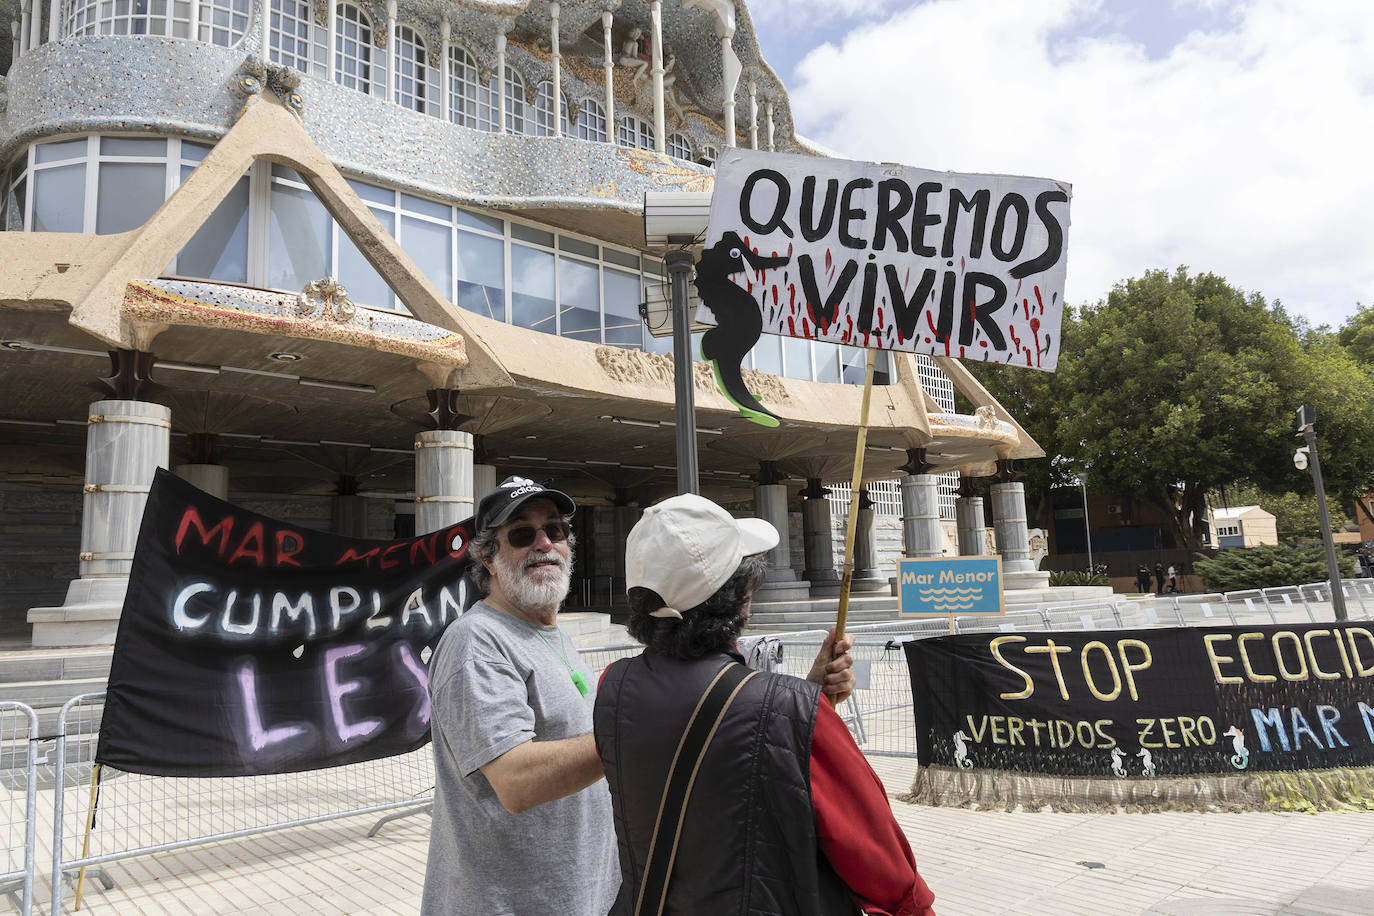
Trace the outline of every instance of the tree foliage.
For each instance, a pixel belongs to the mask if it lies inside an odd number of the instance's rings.
[[[1300,404],[1318,406],[1318,445],[1328,490],[1344,500],[1374,483],[1366,456],[1374,452],[1374,380],[1329,331],[1309,329],[1257,294],[1245,294],[1214,274],[1176,272],[1154,271],[1118,284],[1105,300],[1064,314],[1059,370],[1052,376],[974,364],[980,379],[1051,455],[1062,456],[1068,468],[1087,470],[1091,490],[1155,505],[1171,519],[1177,542],[1194,549],[1200,545],[1208,492],[1246,482],[1268,492],[1302,492],[1312,479],[1292,466],[1296,446],[1294,414]],[[1044,473],[1045,483],[1056,483],[1052,468]]]
[[[1326,581],[1328,577],[1324,548],[1318,545],[1296,547],[1283,545],[1266,545],[1256,547],[1221,550],[1214,558],[1199,554],[1195,560],[1195,570],[1201,576],[1208,591],[1225,592],[1307,584]],[[1342,577],[1354,577],[1356,565],[1355,558],[1338,556]]]

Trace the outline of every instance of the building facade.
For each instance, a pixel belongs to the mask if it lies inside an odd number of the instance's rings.
[[[264,0],[2,0],[14,40],[0,54],[0,337],[0,509],[14,547],[0,578],[18,587],[0,610],[0,627],[32,631],[37,644],[71,644],[112,638],[150,469],[163,464],[230,501],[344,533],[387,537],[433,529],[470,514],[474,499],[508,473],[552,481],[584,504],[573,603],[604,606],[624,587],[620,546],[639,508],[676,491],[672,339],[649,334],[639,309],[665,282],[664,251],[646,245],[641,211],[647,191],[710,192],[718,151],[734,146],[823,155],[795,132],[785,88],[763,58],[745,4],[722,0],[561,2],[478,0]],[[694,368],[702,492],[739,510],[782,521],[801,498],[807,555],[798,575],[785,543],[770,561],[777,595],[803,595],[836,579],[825,485],[848,480],[860,410],[863,350],[765,335],[746,362],[749,385],[784,421],[766,432],[738,417],[700,362]],[[1041,451],[956,360],[880,353],[864,477],[900,481],[908,553],[938,552],[941,487],[948,515],[959,477],[1001,474],[1005,497],[992,514],[1011,563],[1021,562],[1025,512],[1012,462]],[[961,509],[960,535],[986,524],[979,500]],[[955,388],[976,411],[955,413]]]

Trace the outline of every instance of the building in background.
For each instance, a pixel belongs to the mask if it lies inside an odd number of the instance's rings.
[[[7,396],[0,410],[0,627],[51,646],[110,641],[122,602],[133,540],[152,468],[165,464],[212,493],[293,523],[382,538],[434,529],[469,514],[474,501],[508,473],[551,481],[581,501],[573,605],[605,606],[623,592],[622,541],[641,507],[676,491],[671,340],[646,333],[639,304],[664,281],[663,251],[646,246],[641,211],[646,191],[710,191],[718,151],[734,145],[812,155],[822,152],[795,133],[786,90],[761,53],[746,6],[726,0],[557,2],[257,0],[0,0],[13,40],[0,53],[0,384]],[[848,480],[859,411],[862,350],[765,335],[748,359],[747,381],[784,423],[767,432],[739,418],[699,362],[695,373],[703,493],[785,525],[788,505],[802,505],[804,548],[770,554],[769,595],[786,598],[832,587],[838,560],[818,535],[831,528],[825,485]],[[1041,450],[956,361],[880,353],[865,478],[900,481],[905,552],[937,556],[959,478],[1001,474],[999,521],[1009,563],[1023,561],[1024,504],[1011,462]],[[959,548],[982,553],[987,513],[966,493]],[[882,579],[871,550],[861,578]],[[977,412],[955,413],[956,386]]]
[[[1205,546],[1218,548],[1249,547],[1278,544],[1276,516],[1256,505],[1247,506],[1209,509],[1208,529]]]

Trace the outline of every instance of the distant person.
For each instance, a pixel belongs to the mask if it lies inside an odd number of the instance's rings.
[[[1150,572],[1147,566],[1143,563],[1138,565],[1136,572],[1136,584],[1138,592],[1144,593],[1149,591],[1150,579]]]
[[[1165,586],[1165,569],[1161,562],[1154,563],[1154,577],[1157,585],[1156,594],[1161,596],[1164,592]]]
[[[1168,582],[1168,593],[1178,593],[1177,582],[1177,574],[1175,566],[1171,564],[1168,568],[1167,572]]]

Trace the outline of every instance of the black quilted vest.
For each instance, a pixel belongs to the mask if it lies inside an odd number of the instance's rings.
[[[797,678],[761,672],[744,685],[715,734],[692,789],[664,913],[699,916],[722,914],[854,914],[857,910],[843,884],[817,849],[809,776],[811,742],[820,688]],[[717,671],[739,656],[716,654],[684,663],[646,650],[640,656],[610,665],[598,690],[594,712],[595,738],[611,790],[622,874],[621,892],[611,914],[632,914],[669,767],[691,713]]]

